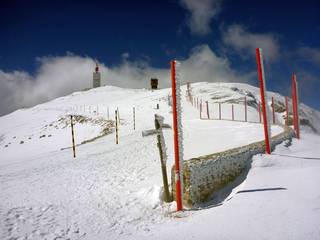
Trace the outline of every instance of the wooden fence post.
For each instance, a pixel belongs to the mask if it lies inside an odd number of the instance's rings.
[[[116,132],[116,144],[118,144],[118,113],[116,109],[115,112],[115,126],[116,130],[115,128]]]
[[[73,157],[76,158],[75,146],[74,133],[73,118],[72,114],[70,117],[71,125],[72,139],[72,145],[73,153]]]
[[[275,124],[275,110],[274,101],[274,97],[272,97],[272,110],[273,120],[273,124]]]
[[[136,126],[135,121],[135,107],[133,107],[133,128],[135,131],[135,124]]]
[[[234,105],[232,103],[232,121],[234,121]]]

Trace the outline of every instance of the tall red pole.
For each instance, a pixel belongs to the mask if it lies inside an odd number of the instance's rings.
[[[299,107],[298,92],[298,88],[297,83],[296,76],[294,73],[292,76],[292,99],[293,111],[294,123],[294,127],[296,134],[296,136],[299,140],[300,136],[300,125],[299,114],[299,110],[298,105]]]
[[[258,70],[258,74],[260,85],[260,92],[262,105],[263,121],[264,125],[265,145],[265,149],[267,154],[271,154],[270,141],[270,128],[268,118],[267,108],[266,101],[266,94],[265,81],[265,77],[263,61],[262,50],[261,48],[257,48],[256,51],[256,57]]]
[[[275,110],[274,101],[274,97],[272,97],[272,110],[273,120],[273,124],[275,124]]]
[[[246,95],[244,99],[245,109],[245,122],[247,122],[247,100]]]
[[[179,149],[178,128],[178,120],[177,105],[177,101],[176,90],[177,92],[176,85],[176,61],[174,60],[172,61],[171,62],[171,70],[172,90],[172,102],[173,120],[174,140],[174,146],[175,166],[175,171],[176,187],[176,191],[177,211],[183,210],[182,209],[181,186],[180,173],[180,158],[179,153],[180,153]]]
[[[289,124],[289,111],[288,102],[288,98],[286,95],[285,100],[286,114],[285,124],[288,126]]]
[[[219,120],[221,120],[221,103],[219,101]]]

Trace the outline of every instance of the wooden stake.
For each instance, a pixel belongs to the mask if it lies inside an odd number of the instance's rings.
[[[133,128],[135,131],[135,124],[136,126],[135,121],[135,107],[133,107]]]
[[[118,113],[116,109],[115,112],[115,120],[116,134],[116,144],[118,144]]]
[[[73,117],[71,114],[70,118],[71,122],[71,126],[72,140],[73,155],[74,158],[76,158],[75,146],[74,133],[73,121]]]
[[[163,156],[164,151],[167,150],[162,145],[161,136],[159,132],[157,135],[157,139],[158,143],[157,144],[159,151],[160,159],[162,174],[164,190],[164,201],[167,202],[171,202],[172,200],[170,196],[168,180],[166,166],[166,161],[165,156]],[[162,128],[160,123],[155,114],[155,129],[158,131],[162,131]]]
[[[275,124],[275,110],[274,101],[274,97],[272,97],[272,108],[273,120],[273,124]]]
[[[288,102],[288,98],[286,95],[285,99],[286,113],[286,118],[285,123],[288,127],[289,123],[289,111]]]
[[[244,100],[245,108],[245,122],[247,122],[247,100],[246,95]]]
[[[209,110],[208,101],[206,101],[207,115],[208,119],[210,119]]]
[[[232,103],[232,121],[234,121],[234,105]]]

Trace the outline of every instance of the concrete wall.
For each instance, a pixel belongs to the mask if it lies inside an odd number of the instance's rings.
[[[250,166],[253,155],[260,154],[265,152],[265,146],[264,141],[259,141],[245,146],[232,149],[222,152],[185,160],[183,169],[184,187],[184,197],[183,202],[185,206],[191,207],[197,204],[206,202],[208,198],[213,196],[214,192],[218,191],[237,177],[246,169]],[[291,140],[293,136],[293,132],[290,128],[285,128],[283,133],[273,137],[271,145],[272,151],[275,147],[275,146],[286,140]],[[175,198],[175,184],[172,184],[173,195]],[[174,165],[172,171],[172,181],[174,176]]]

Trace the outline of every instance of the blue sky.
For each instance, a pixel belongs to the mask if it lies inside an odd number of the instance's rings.
[[[168,68],[168,62],[173,58],[188,60],[194,55],[194,49],[205,45],[209,48],[202,48],[201,53],[209,53],[218,58],[213,64],[228,61],[227,71],[234,71],[233,76],[245,79],[254,84],[257,77],[253,74],[256,70],[254,51],[255,47],[262,47],[266,55],[267,88],[288,95],[291,72],[296,71],[301,88],[301,101],[320,110],[320,101],[316,98],[320,88],[320,14],[319,16],[320,4],[317,0],[295,1],[257,1],[205,0],[136,1],[18,1],[0,1],[0,84],[5,91],[0,90],[1,98],[16,102],[12,106],[1,109],[0,114],[9,112],[19,107],[32,105],[78,89],[68,88],[68,92],[58,91],[53,95],[28,101],[13,96],[24,94],[22,92],[9,94],[14,88],[7,82],[14,81],[18,86],[28,80],[31,86],[51,78],[44,76],[47,65],[70,56],[93,59],[97,58],[107,69],[115,71],[123,66],[124,62],[137,67],[144,63],[149,68],[159,70]]]

